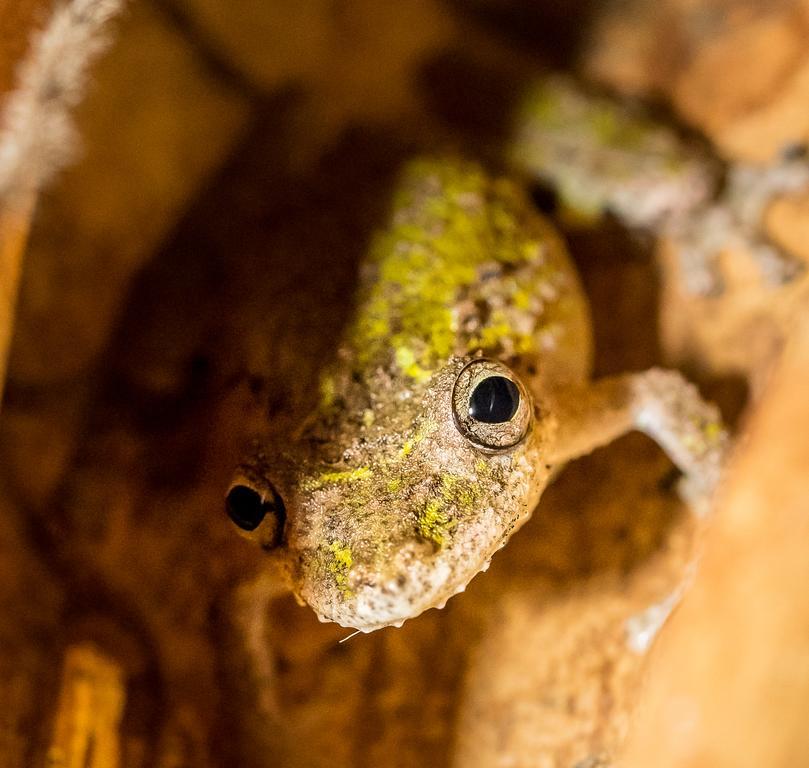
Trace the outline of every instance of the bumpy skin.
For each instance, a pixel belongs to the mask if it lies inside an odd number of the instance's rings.
[[[234,484],[252,489],[269,507],[265,520],[251,535],[282,559],[294,592],[324,619],[366,631],[406,620],[460,592],[531,513],[555,468],[635,427],[653,436],[686,474],[695,497],[709,493],[716,483],[725,437],[716,413],[674,372],[651,371],[588,384],[591,349],[589,312],[575,272],[556,233],[510,181],[489,178],[477,164],[445,158],[413,160],[403,169],[394,194],[389,222],[375,237],[361,277],[354,318],[340,346],[337,364],[323,374],[321,404],[298,437],[281,436],[261,447],[241,469]],[[475,372],[511,378],[520,394],[520,406],[508,424],[473,424],[469,407]]]

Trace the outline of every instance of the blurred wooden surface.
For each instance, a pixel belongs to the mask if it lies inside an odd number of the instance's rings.
[[[29,45],[31,34],[47,20],[48,10],[52,4],[49,0],[0,0],[0,104],[2,104],[2,95],[11,88],[14,82],[16,70]]]
[[[121,754],[119,727],[125,703],[125,676],[119,665],[91,643],[81,643],[67,647],[64,657],[58,704],[46,757],[48,765],[54,768],[119,768]]]
[[[34,201],[30,198],[12,201],[10,205],[0,209],[0,403],[2,400],[8,355],[13,329],[17,295],[22,266],[23,255],[27,244]]]
[[[649,686],[633,729],[634,733],[624,763],[627,768],[783,768],[809,765],[809,729],[805,726],[809,702],[809,476],[809,397],[809,308],[803,306],[784,357],[768,385],[734,461],[704,551],[697,580],[663,634],[651,664]]]

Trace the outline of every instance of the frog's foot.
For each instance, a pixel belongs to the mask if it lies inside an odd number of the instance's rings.
[[[578,387],[557,394],[558,431],[556,445],[550,462],[559,463],[584,455],[632,430],[638,430],[648,435],[664,450],[685,477],[686,500],[694,506],[696,512],[703,512],[720,479],[723,464],[729,443],[729,437],[716,407],[702,399],[694,385],[688,382],[676,371],[651,369],[644,372],[603,379],[583,389]]]
[[[686,290],[694,295],[716,295],[722,291],[723,286],[718,267],[718,254],[727,250],[747,253],[757,266],[764,282],[776,287],[790,282],[805,272],[806,264],[768,239],[763,231],[765,215],[770,204],[779,197],[809,190],[809,161],[803,157],[789,157],[773,165],[764,167],[738,164],[729,169],[725,187],[718,199],[710,206],[700,209],[696,208],[669,222],[668,231],[678,254]]]
[[[718,484],[729,443],[729,437],[716,406],[703,400],[695,386],[683,378],[678,372],[659,369],[652,369],[630,377],[632,395],[633,423],[635,427],[655,440],[684,474],[680,488],[686,491],[685,500],[698,506],[699,512]]]

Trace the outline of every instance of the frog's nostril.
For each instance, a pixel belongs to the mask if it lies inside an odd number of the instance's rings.
[[[272,525],[264,526],[273,530],[267,530],[268,536],[261,537],[266,540],[267,546],[276,546],[282,537],[286,514],[283,502],[277,494],[271,492],[270,498],[264,498],[254,489],[246,485],[238,484],[230,488],[226,498],[226,509],[231,520],[243,531],[251,532],[258,528],[270,513],[272,518]]]

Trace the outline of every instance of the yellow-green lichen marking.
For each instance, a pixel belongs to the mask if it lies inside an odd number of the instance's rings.
[[[439,549],[443,548],[449,541],[449,532],[456,526],[456,521],[451,519],[443,510],[444,503],[443,499],[437,498],[429,501],[417,520],[418,533],[421,537],[430,541]]]
[[[430,376],[430,371],[422,368],[416,360],[415,354],[411,348],[406,346],[400,346],[395,349],[395,361],[400,370],[406,375],[420,382],[426,381]]]
[[[322,473],[322,474],[306,483],[306,490],[316,490],[331,484],[342,484],[360,481],[371,476],[372,472],[371,468],[367,466],[363,466],[352,470]]]
[[[328,570],[333,576],[337,586],[344,596],[351,597],[353,593],[349,585],[349,572],[353,564],[353,558],[350,548],[339,541],[333,541],[329,546],[329,551],[331,554],[331,558],[328,564]]]
[[[336,386],[334,378],[331,374],[325,374],[320,378],[319,385],[320,405],[322,410],[328,410],[335,404],[336,396]]]
[[[725,433],[721,423],[713,420],[705,421],[696,419],[691,422],[695,433],[683,435],[682,440],[683,444],[690,450],[696,453],[704,453],[718,445]]]
[[[561,204],[561,217],[573,224],[592,224],[602,218],[607,208],[603,190],[604,184],[617,185],[632,179],[639,171],[638,163],[654,164],[659,171],[675,177],[688,172],[688,156],[658,123],[611,100],[584,94],[563,79],[550,78],[538,81],[525,92],[515,115],[514,125],[518,127],[518,135],[512,145],[512,160],[517,167],[528,169],[552,183]],[[570,160],[569,147],[579,147],[585,161]]]
[[[448,544],[452,529],[456,527],[458,520],[450,516],[450,511],[466,516],[472,513],[480,495],[480,490],[476,480],[447,473],[442,474],[437,496],[429,500],[417,520],[417,530],[421,537],[432,542],[439,550]]]
[[[424,421],[418,427],[412,437],[405,440],[399,452],[399,458],[407,458],[412,452],[415,447],[426,439],[430,434],[438,429],[438,424],[432,421]]]
[[[542,244],[527,231],[519,217],[526,206],[517,189],[507,181],[490,182],[478,166],[468,163],[423,159],[408,164],[392,207],[397,212],[390,228],[375,237],[368,259],[376,272],[363,290],[359,305],[361,310],[349,335],[360,366],[383,361],[391,350],[398,370],[418,382],[426,381],[440,363],[456,352],[461,352],[456,306],[462,290],[478,284],[480,268],[490,262],[517,266],[537,258]],[[494,318],[492,325],[469,343],[475,348],[493,349],[506,337],[513,339],[513,346],[525,350],[531,334],[514,328],[504,316]],[[519,286],[523,303],[531,286]]]
[[[439,492],[445,502],[454,504],[459,510],[467,514],[473,511],[473,507],[479,498],[480,494],[478,481],[446,473],[441,476],[441,486]]]
[[[716,444],[724,434],[723,425],[716,421],[709,421],[704,428],[704,435],[709,444]]]
[[[387,486],[387,491],[392,494],[397,493],[401,489],[402,483],[402,477],[395,477],[388,481]]]

